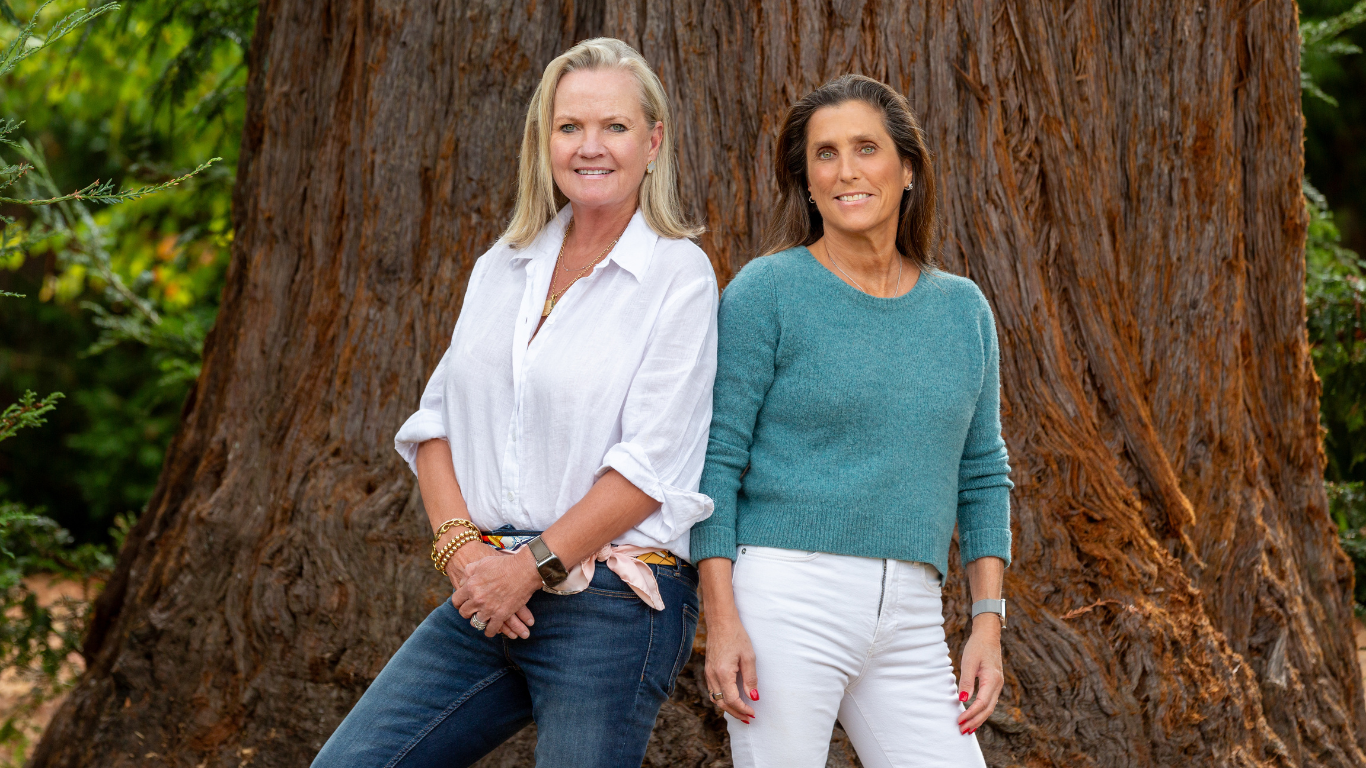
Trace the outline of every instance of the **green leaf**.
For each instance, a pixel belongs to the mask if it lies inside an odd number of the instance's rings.
[[[36,393],[27,390],[18,403],[10,404],[0,415],[0,442],[15,435],[22,428],[39,426],[45,423],[44,415],[55,409],[55,402],[64,396],[61,392],[55,392],[40,400],[36,400]]]

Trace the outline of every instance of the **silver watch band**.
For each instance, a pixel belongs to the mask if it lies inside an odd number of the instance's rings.
[[[1002,624],[1002,628],[1006,628],[1006,599],[984,599],[973,602],[971,609],[971,617],[974,618],[980,614],[985,613],[995,613],[999,615]]]

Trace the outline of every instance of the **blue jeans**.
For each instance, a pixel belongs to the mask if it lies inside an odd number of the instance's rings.
[[[527,604],[535,619],[529,639],[487,638],[462,618],[448,599],[429,615],[401,647],[324,746],[312,768],[460,768],[471,765],[534,720],[537,725],[536,765],[540,768],[565,767],[640,768],[657,714],[689,657],[698,619],[697,576],[694,567],[652,565],[666,609],[657,612],[645,605],[617,575],[600,563],[587,590],[563,597],[538,590]]]

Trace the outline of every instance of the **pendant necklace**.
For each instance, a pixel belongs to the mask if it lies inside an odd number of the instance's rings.
[[[567,273],[578,273],[560,291],[551,293],[546,300],[541,317],[544,318],[550,315],[560,297],[576,282],[606,257],[616,245],[624,233],[620,234],[591,262],[585,267],[575,270],[560,266],[568,237],[573,227],[574,221],[571,217],[556,260],[556,267],[562,269]],[[552,276],[552,286],[554,281]]]

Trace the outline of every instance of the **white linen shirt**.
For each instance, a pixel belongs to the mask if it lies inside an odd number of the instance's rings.
[[[455,473],[473,522],[485,531],[509,524],[520,529],[545,530],[586,494],[599,475],[613,468],[661,506],[612,543],[667,549],[687,560],[690,527],[712,514],[712,500],[697,492],[707,445],[716,362],[718,289],[711,264],[701,249],[688,240],[659,238],[637,210],[611,254],[565,292],[533,340],[571,211],[566,205],[529,246],[518,250],[500,240],[475,263],[450,344],[424,390],[419,409],[399,429],[394,445],[416,474],[418,444],[442,437],[449,442]]]

